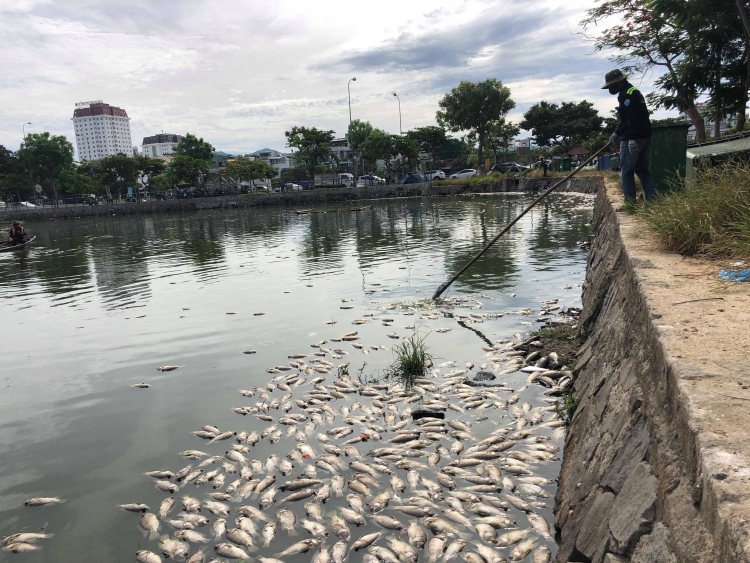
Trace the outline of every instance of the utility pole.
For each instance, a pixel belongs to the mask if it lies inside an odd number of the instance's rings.
[[[398,101],[399,113],[399,125],[400,135],[403,135],[402,130],[402,123],[401,112],[400,99],[396,92],[395,93],[394,91],[393,96],[397,97]]]
[[[29,122],[25,122],[22,127],[23,137],[22,141],[25,140],[25,125],[30,125],[33,123]]]

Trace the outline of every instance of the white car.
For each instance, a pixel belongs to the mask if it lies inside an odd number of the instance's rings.
[[[372,175],[368,175],[366,176],[360,176],[357,182],[357,187],[361,187],[372,186],[380,184],[385,184],[385,180],[379,177]]]
[[[477,175],[477,171],[474,169],[465,169],[451,175],[450,178],[453,179],[463,179],[472,177]]]
[[[20,206],[29,208],[33,208],[37,207],[36,205],[27,201],[22,201],[24,202],[20,202]]]
[[[427,171],[425,174],[426,179],[430,180],[445,179],[446,177],[445,173],[441,170],[430,170],[432,171]]]
[[[287,183],[285,187],[287,189],[285,190],[302,191],[302,189],[303,189],[301,185],[292,183]]]

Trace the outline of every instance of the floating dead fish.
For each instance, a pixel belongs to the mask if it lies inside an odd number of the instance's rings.
[[[166,366],[161,366],[157,368],[155,368],[159,371],[166,372],[173,371],[184,366],[168,365],[164,365]]]

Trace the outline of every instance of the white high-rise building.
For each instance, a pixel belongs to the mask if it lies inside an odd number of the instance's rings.
[[[133,155],[129,118],[125,110],[96,100],[94,101],[77,103],[73,118],[77,149],[79,161],[94,161],[112,155],[122,153],[128,156]]]
[[[143,138],[141,149],[143,155],[148,157],[159,158],[164,160],[171,161],[174,151],[181,138],[181,135],[171,134],[165,134],[163,133]]]

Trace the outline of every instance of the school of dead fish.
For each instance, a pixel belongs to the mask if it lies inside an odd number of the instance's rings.
[[[348,362],[338,365],[326,358],[339,360],[351,352],[368,352],[356,330],[337,337],[312,344],[313,351],[292,354],[285,364],[266,369],[274,377],[263,387],[240,390],[240,395],[256,402],[232,410],[267,424],[243,430],[244,419],[238,419],[238,428],[229,430],[207,425],[193,432],[206,445],[179,452],[188,464],[177,470],[155,470],[144,473],[167,497],[154,509],[142,503],[123,503],[117,508],[139,515],[138,525],[159,548],[138,550],[135,557],[139,563],[160,563],[164,558],[191,563],[254,560],[264,563],[284,563],[284,557],[311,552],[312,563],[362,562],[367,563],[444,563],[462,558],[466,563],[550,562],[552,541],[549,522],[535,511],[547,507],[555,482],[539,475],[538,467],[558,460],[558,448],[548,442],[563,435],[564,423],[555,416],[553,398],[572,383],[572,376],[553,353],[542,357],[538,341],[500,341],[482,349],[488,354],[479,369],[497,376],[529,371],[528,380],[548,387],[537,406],[519,400],[518,390],[503,383],[485,387],[468,379],[475,364],[446,362],[434,367],[429,361],[424,377],[417,378],[408,390],[400,384],[367,384],[348,376]],[[18,553],[40,549],[39,543],[53,534],[19,533],[0,539],[4,550]],[[286,455],[273,453],[264,460],[252,458],[253,447],[261,441],[289,443]],[[458,322],[470,324],[500,315],[474,314],[453,316]],[[56,496],[28,499],[27,506],[40,506],[65,502]],[[376,321],[391,327],[396,319],[365,314],[355,325]],[[545,302],[542,314],[551,315],[558,309],[556,300]],[[434,320],[443,315],[440,311],[422,312],[422,319]],[[501,423],[492,420],[495,410],[504,415]],[[429,413],[413,421],[414,410]],[[170,371],[181,367],[167,365],[156,369]],[[394,331],[385,336],[400,338]],[[332,497],[341,501],[327,504]]]

